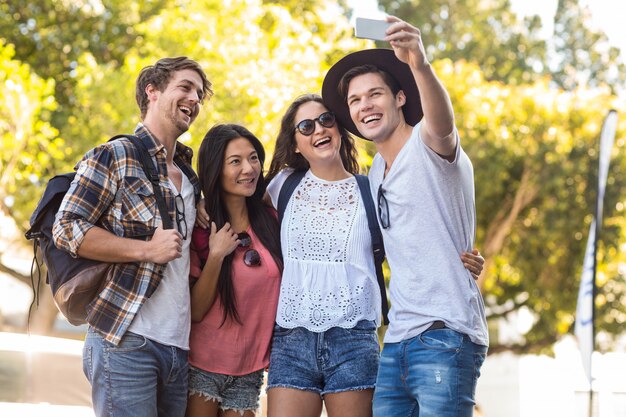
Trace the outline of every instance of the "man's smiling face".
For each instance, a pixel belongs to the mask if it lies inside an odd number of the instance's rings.
[[[351,117],[360,133],[367,139],[375,141],[382,141],[389,137],[402,121],[402,107],[405,103],[405,96],[401,90],[395,97],[390,88],[384,81],[381,75],[376,73],[367,73],[355,77],[351,80],[348,88],[347,101]]]

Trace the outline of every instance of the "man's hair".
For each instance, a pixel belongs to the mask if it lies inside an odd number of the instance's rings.
[[[168,84],[174,73],[178,71],[189,69],[198,73],[202,80],[202,87],[204,96],[199,99],[209,98],[213,95],[212,86],[205,73],[197,62],[186,57],[182,56],[173,58],[163,58],[157,61],[154,65],[148,66],[142,69],[136,81],[136,100],[141,112],[141,119],[144,120],[147,110],[149,101],[145,90],[149,84],[153,85],[158,91],[163,91]]]
[[[342,77],[338,86],[338,91],[344,102],[346,104],[349,86],[350,83],[355,77],[366,74],[371,73],[379,74],[385,83],[390,89],[394,96],[394,98],[401,89],[399,82],[390,74],[387,72],[374,65],[367,64],[365,65],[357,66],[347,71]]]

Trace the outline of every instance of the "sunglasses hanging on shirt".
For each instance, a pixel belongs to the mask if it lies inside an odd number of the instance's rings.
[[[244,248],[248,248],[244,254],[243,259],[245,266],[252,267],[261,265],[261,260],[260,255],[256,249],[249,248],[252,242],[252,240],[249,234],[245,232],[241,232],[243,233],[238,233],[239,247]]]
[[[185,207],[184,200],[180,193],[175,196],[175,207],[176,221],[178,229],[182,236],[183,240],[186,240],[188,235],[188,227],[185,216]]]
[[[378,198],[378,213],[381,225],[383,229],[389,229],[390,225],[389,207],[388,202],[385,196],[385,190],[383,189],[381,184],[378,189],[377,200]]]

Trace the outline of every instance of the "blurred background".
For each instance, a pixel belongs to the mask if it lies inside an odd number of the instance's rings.
[[[625,27],[619,1],[547,0],[389,0],[369,1],[290,0],[278,1],[246,0],[6,0],[0,3],[0,300],[0,415],[91,415],[88,385],[82,373],[81,349],[85,328],[69,326],[57,313],[45,282],[31,281],[32,245],[22,236],[48,178],[70,170],[86,150],[116,134],[132,132],[140,117],[134,98],[134,82],[141,68],[165,56],[187,55],[201,63],[216,91],[182,141],[196,149],[208,128],[219,121],[244,124],[264,142],[270,158],[281,115],[294,97],[307,92],[319,92],[326,69],[348,52],[377,45],[353,37],[353,17],[399,16],[420,28],[428,56],[451,95],[462,143],[475,168],[478,246],[487,261],[479,281],[488,311],[491,346],[478,387],[478,415],[488,417],[589,416],[589,388],[573,333],[578,292],[588,231],[595,212],[600,132],[609,109],[617,109],[618,119],[604,203],[604,218],[597,249],[596,350],[593,356],[594,395],[593,414],[599,417],[626,417],[626,325],[626,159],[623,154],[626,129]],[[368,142],[358,141],[362,170],[367,171],[375,150]],[[28,320],[34,287],[40,286],[40,296]]]

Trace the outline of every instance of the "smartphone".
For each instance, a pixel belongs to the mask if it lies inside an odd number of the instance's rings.
[[[388,27],[393,23],[382,20],[377,20],[357,17],[355,24],[355,36],[358,38],[363,38],[382,41],[387,36],[385,32]]]

